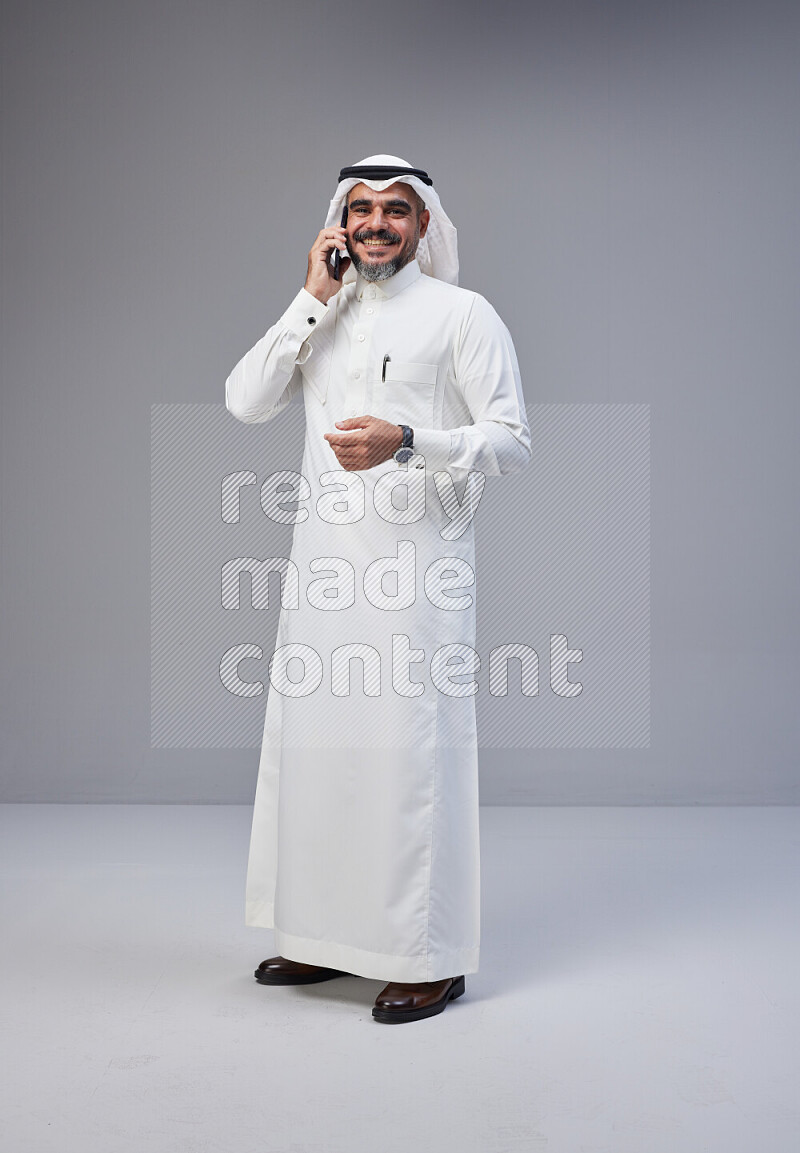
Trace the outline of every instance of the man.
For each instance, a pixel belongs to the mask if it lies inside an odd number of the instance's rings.
[[[249,422],[272,420],[298,394],[305,405],[306,433],[301,475],[278,471],[273,503],[295,522],[290,565],[282,576],[282,605],[270,678],[248,866],[246,923],[273,928],[280,955],[264,960],[254,975],[263,984],[307,983],[352,974],[389,981],[376,1000],[372,1017],[388,1024],[432,1017],[465,990],[464,974],[477,971],[479,951],[479,849],[477,749],[474,696],[475,639],[473,517],[485,476],[512,473],[528,465],[531,449],[517,362],[509,332],[484,297],[458,287],[456,233],[427,174],[397,157],[378,154],[342,171],[326,223],[309,252],[306,282],[282,317],[242,359],[225,382],[226,407],[238,419]],[[291,581],[309,580],[304,594],[291,599]],[[362,688],[350,684],[351,669],[361,667]]]

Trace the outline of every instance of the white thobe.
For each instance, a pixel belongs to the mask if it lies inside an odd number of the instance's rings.
[[[302,288],[282,317],[242,359],[225,382],[226,407],[245,423],[271,420],[301,393],[307,417],[301,481],[274,498],[297,515],[290,557],[300,584],[297,602],[282,603],[270,678],[252,828],[246,892],[246,924],[274,928],[277,950],[283,956],[379,979],[412,982],[433,981],[478,970],[480,923],[478,768],[475,714],[476,671],[473,521],[453,540],[441,535],[454,516],[447,490],[473,473],[499,475],[522,470],[530,460],[530,438],[516,357],[509,331],[483,296],[422,274],[415,259],[386,282],[347,282],[326,306]],[[367,414],[413,427],[416,456],[407,468],[391,459],[357,473],[343,469],[325,437],[339,419]],[[268,461],[276,473],[287,465]],[[399,481],[409,489],[389,491]]]

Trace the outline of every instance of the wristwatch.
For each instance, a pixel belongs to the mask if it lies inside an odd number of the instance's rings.
[[[406,464],[414,454],[413,439],[413,429],[406,425],[399,425],[403,431],[403,438],[401,446],[394,452],[394,459],[400,464]]]

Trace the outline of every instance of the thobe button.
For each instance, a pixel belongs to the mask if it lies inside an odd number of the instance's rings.
[[[372,315],[374,313],[374,309],[372,307],[368,307],[366,311],[368,315]]]
[[[364,342],[366,338],[364,334],[362,333],[363,334],[359,334],[357,338],[359,342]]]
[[[353,375],[355,379],[360,379],[361,374],[360,371],[354,371]]]
[[[307,323],[311,325],[315,325],[316,321],[317,320],[313,317],[308,317],[307,319]]]

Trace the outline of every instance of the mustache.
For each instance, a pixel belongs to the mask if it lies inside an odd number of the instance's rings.
[[[355,242],[363,242],[367,240],[381,240],[388,244],[393,243],[399,243],[402,237],[388,229],[384,228],[376,231],[367,229],[358,230],[352,235]]]

